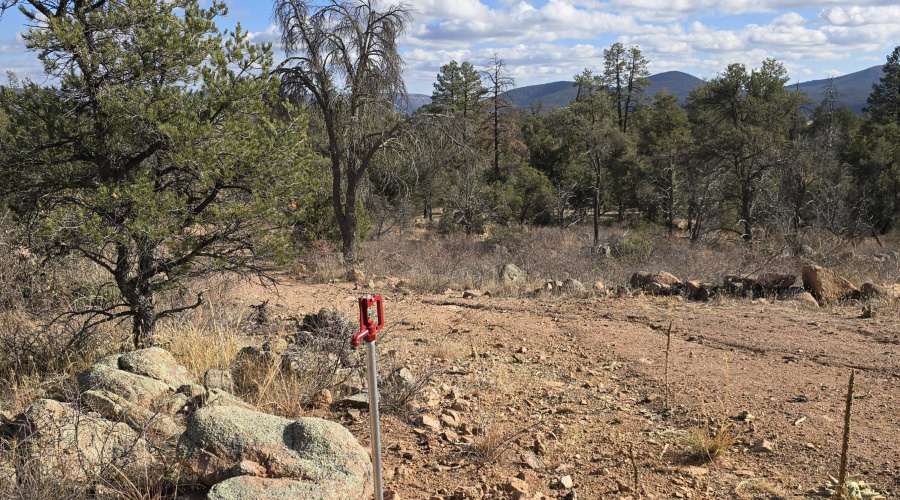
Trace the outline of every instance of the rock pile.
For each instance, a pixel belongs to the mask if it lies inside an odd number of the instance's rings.
[[[344,426],[317,418],[286,419],[257,411],[229,391],[234,385],[230,372],[211,370],[202,376],[204,385],[197,384],[169,352],[157,347],[104,357],[78,376],[78,395],[71,401],[38,399],[2,427],[4,432],[13,434],[21,449],[17,457],[40,477],[54,477],[86,483],[104,482],[113,476],[137,477],[163,465],[171,467],[176,456],[182,467],[210,488],[209,500],[236,500],[290,498],[312,498],[327,500],[366,498],[371,490],[371,464],[367,453]],[[268,356],[281,360],[270,347],[244,354],[261,362]]]

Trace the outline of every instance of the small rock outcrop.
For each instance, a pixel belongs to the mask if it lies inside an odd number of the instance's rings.
[[[175,393],[177,388],[191,382],[187,369],[177,363],[169,352],[157,347],[153,347],[122,354],[116,354],[105,357],[80,374],[77,378],[80,392],[101,391],[113,393],[136,405],[149,409],[153,408],[169,396]]]
[[[665,295],[678,292],[680,281],[677,277],[665,271],[659,271],[655,273],[640,271],[633,274],[630,279],[630,284],[632,288],[642,290],[648,293],[654,294]]]
[[[804,288],[812,294],[817,299],[826,302],[836,302],[845,299],[859,299],[861,294],[859,290],[849,281],[838,275],[829,269],[821,266],[805,266],[802,270],[802,277]]]
[[[148,469],[154,462],[148,443],[135,431],[125,423],[109,421],[94,414],[81,414],[74,405],[47,399],[38,399],[26,408],[12,424],[21,449],[20,460],[30,468],[37,467],[36,474],[40,477],[63,477],[78,481],[89,481],[100,477],[106,471],[135,472]]]
[[[207,497],[211,500],[290,498],[312,498],[324,500],[355,499],[367,498],[372,487],[371,463],[367,453],[347,429],[336,423],[316,418],[293,420],[241,408],[212,406],[200,409],[189,417],[186,431],[179,440],[177,450],[185,467],[195,474],[201,483],[214,486]]]

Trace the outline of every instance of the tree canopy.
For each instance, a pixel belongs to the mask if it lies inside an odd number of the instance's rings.
[[[0,108],[8,119],[0,127],[0,194],[25,228],[30,247],[50,256],[73,255],[89,260],[107,273],[111,284],[67,316],[82,318],[84,326],[131,317],[134,346],[153,344],[152,330],[158,319],[201,303],[200,297],[164,307],[155,302],[159,292],[184,288],[186,279],[219,270],[266,273],[255,257],[262,249],[285,249],[287,232],[280,217],[292,196],[300,196],[307,160],[302,140],[304,123],[282,106],[281,119],[274,118],[278,82],[269,76],[272,59],[269,47],[249,43],[244,32],[222,33],[213,20],[227,12],[224,3],[214,2],[209,9],[199,8],[197,0],[113,0],[97,2],[29,0],[24,10],[34,26],[24,34],[27,47],[39,56],[52,85],[13,81],[23,91],[0,93]]]

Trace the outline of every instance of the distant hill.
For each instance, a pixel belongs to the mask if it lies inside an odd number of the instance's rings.
[[[542,105],[544,109],[567,106],[577,96],[573,81],[557,81],[549,83],[520,87],[509,91],[508,94],[516,107],[522,109],[530,109],[532,105],[537,106]],[[881,66],[874,66],[865,70],[834,78],[834,82],[840,94],[843,105],[858,114],[866,105],[866,100],[872,90],[872,85],[883,75]],[[650,96],[661,90],[665,89],[679,98],[679,103],[683,105],[693,87],[704,84],[704,80],[680,71],[670,71],[650,76],[651,85],[647,88]],[[825,79],[800,83],[799,89],[807,93],[814,104],[809,110],[821,102],[825,95],[824,87],[829,81]],[[430,96],[419,94],[409,94],[409,108],[411,112],[423,105],[430,103]],[[795,91],[798,86],[792,83],[788,88]]]
[[[544,109],[568,106],[571,101],[575,99],[577,91],[573,81],[560,81],[517,88],[507,92],[517,108],[529,109],[533,105],[542,104]],[[679,97],[681,103],[695,86],[703,84],[703,80],[688,74],[677,71],[671,71],[649,76],[651,84],[648,88],[648,95],[652,95],[660,90],[665,89]]]
[[[861,71],[834,78],[834,84],[840,96],[843,106],[858,114],[862,113],[862,108],[866,107],[866,101],[872,90],[872,86],[883,76],[882,65],[871,67]],[[807,93],[813,102],[810,111],[825,98],[825,87],[828,83],[827,79],[799,83],[799,89]],[[797,85],[788,85],[791,90],[797,89]]]

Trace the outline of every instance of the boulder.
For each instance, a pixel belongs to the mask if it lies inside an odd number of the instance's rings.
[[[232,375],[229,371],[213,369],[205,371],[203,378],[203,385],[207,390],[217,389],[231,393],[235,392],[233,379]]]
[[[760,288],[769,291],[774,291],[779,292],[787,289],[794,285],[797,279],[797,275],[771,272],[769,273],[765,273],[758,279],[757,284]]]
[[[125,423],[107,420],[92,414],[81,414],[73,405],[47,399],[38,399],[26,408],[15,420],[16,434],[22,453],[19,458],[24,466],[38,468],[33,472],[40,477],[55,477],[82,482],[94,480],[115,470],[125,473],[144,471],[155,463],[147,442]]]
[[[116,354],[105,357],[77,376],[79,389],[83,393],[91,390],[109,392],[143,408],[154,409],[165,401],[179,386],[190,382],[186,369],[176,363],[170,353],[155,347],[124,354]],[[153,364],[160,363],[158,367]]]
[[[634,273],[631,277],[630,282],[632,288],[642,290],[649,293],[663,295],[677,292],[680,281],[677,277],[667,272],[663,271],[653,273],[642,271]]]
[[[816,309],[820,307],[818,302],[812,294],[808,292],[804,291],[799,293],[792,296],[791,300],[797,301],[802,305],[806,307]]]
[[[155,412],[132,403],[122,397],[110,392],[92,390],[84,392],[81,396],[83,404],[106,419],[112,421],[125,423],[139,433],[148,432],[162,437],[168,440],[176,438],[184,429],[180,426],[169,416],[162,412]]]
[[[711,294],[709,285],[694,280],[685,282],[685,288],[688,298],[700,301],[705,301],[710,300]]]
[[[564,280],[560,289],[562,293],[580,296],[583,296],[587,294],[587,288],[578,280],[570,278]]]
[[[347,272],[347,281],[357,283],[361,283],[366,281],[366,277],[364,273],[358,268],[354,268]]]
[[[501,282],[514,285],[524,281],[525,279],[525,272],[513,264],[509,263],[502,266],[499,271],[499,278]]]
[[[186,431],[178,441],[177,451],[185,467],[195,474],[201,483],[213,486],[208,498],[222,500],[284,498],[339,500],[368,498],[373,485],[369,456],[347,429],[336,423],[316,418],[289,419],[236,407],[213,407],[201,408],[189,417]]]
[[[860,290],[855,287],[851,282],[839,276],[830,269],[820,266],[805,266],[802,270],[802,277],[804,288],[812,294],[817,299],[827,302],[834,302],[846,299],[856,299],[860,298]]]

